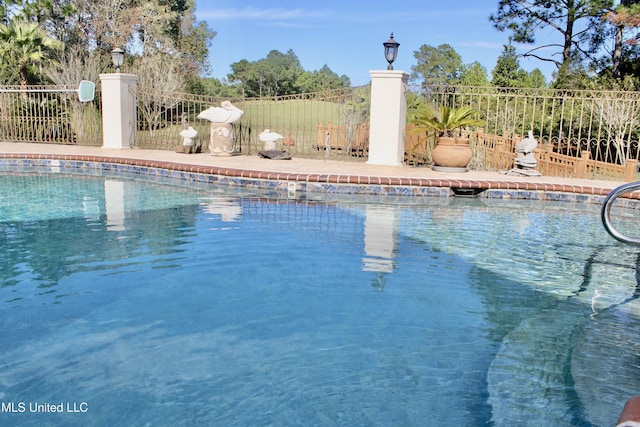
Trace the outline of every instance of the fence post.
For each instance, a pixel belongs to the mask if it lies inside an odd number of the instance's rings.
[[[136,92],[137,76],[132,74],[111,73],[107,74],[100,74],[101,86],[103,130],[103,148],[118,149],[125,148],[129,148],[134,141],[137,123],[136,110]]]
[[[587,163],[590,158],[590,152],[586,151],[581,152],[581,157],[580,159],[576,161],[576,178],[585,178],[587,175]]]
[[[638,166],[638,160],[633,159],[633,160],[630,159],[626,161],[624,172],[624,181],[629,182],[635,181],[635,174],[637,170]]]
[[[403,71],[387,70],[370,71],[371,79],[371,98],[368,164],[399,166],[403,164],[404,156],[404,136],[406,125],[406,96],[405,89],[409,74]]]

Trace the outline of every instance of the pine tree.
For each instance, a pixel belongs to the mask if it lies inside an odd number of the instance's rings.
[[[527,86],[528,75],[526,71],[521,68],[516,52],[515,47],[509,44],[504,46],[503,51],[497,60],[496,65],[492,72],[492,78],[491,85],[499,87],[523,87]]]

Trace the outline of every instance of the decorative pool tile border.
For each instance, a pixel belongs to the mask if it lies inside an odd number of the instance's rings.
[[[304,173],[282,173],[186,164],[182,163],[102,156],[4,153],[0,155],[0,170],[11,171],[32,171],[39,168],[52,172],[80,172],[86,174],[100,175],[104,172],[135,174],[161,178],[171,178],[191,182],[273,190],[335,194],[347,194],[389,196],[435,197],[451,197],[455,191],[477,193],[477,197],[503,199],[523,199],[602,204],[610,189],[590,186],[525,182],[469,180],[457,179],[433,179]],[[620,201],[627,207],[639,208],[640,192],[635,192]]]

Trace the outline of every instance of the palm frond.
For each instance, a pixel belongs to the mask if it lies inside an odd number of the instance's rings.
[[[473,108],[466,106],[456,108],[440,105],[437,111],[434,110],[427,105],[423,105],[413,116],[412,121],[416,126],[415,131],[434,130],[438,136],[450,136],[453,130],[468,126],[480,126],[484,124],[484,121],[476,118],[477,112]]]

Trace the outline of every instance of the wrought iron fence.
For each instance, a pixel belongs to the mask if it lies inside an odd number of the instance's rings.
[[[472,166],[477,169],[502,169],[511,167],[514,156],[513,150],[519,139],[531,130],[540,144],[539,158],[545,162],[548,172],[570,176],[577,174],[574,164],[585,164],[586,176],[613,179],[620,178],[618,172],[607,172],[607,165],[617,165],[624,168],[629,161],[637,161],[640,156],[639,144],[640,92],[497,88],[493,87],[411,86],[406,89],[429,103],[453,106],[469,105],[477,110],[486,123],[478,139],[476,130],[467,130],[475,140],[476,157]],[[251,99],[235,99],[230,101],[245,112],[241,120],[234,124],[236,151],[253,156],[264,147],[258,136],[265,128],[284,135],[280,145],[294,156],[316,158],[335,158],[347,160],[365,160],[368,154],[369,86],[318,93]],[[172,149],[182,143],[178,132],[190,125],[198,131],[197,146],[207,151],[211,132],[209,122],[196,118],[206,108],[219,105],[223,99],[182,94],[155,94],[140,88],[138,92],[139,107],[137,145],[142,148]],[[426,135],[415,135],[407,129],[405,141],[406,161],[411,164],[429,164],[433,139]]]
[[[523,89],[487,87],[473,87],[431,86],[427,87],[408,87],[409,91],[420,96],[429,103],[454,107],[465,105],[473,107],[486,122],[483,133],[512,141],[532,130],[543,151],[576,159],[587,158],[596,163],[590,168],[592,178],[599,175],[602,164],[625,166],[630,161],[636,162],[640,157],[639,143],[640,135],[640,92],[617,91],[563,90],[527,88]]]
[[[640,154],[640,92],[536,89],[511,89],[490,87],[410,86],[406,89],[429,103],[455,106],[469,105],[477,110],[486,123],[484,129],[467,129],[473,140],[476,155],[472,167],[476,169],[504,169],[512,166],[515,145],[530,129],[540,144],[538,156],[543,174],[626,180],[636,169]],[[317,93],[252,99],[230,99],[232,103],[244,111],[243,118],[234,125],[236,151],[253,156],[264,147],[258,136],[266,128],[285,137],[278,144],[295,157],[366,160],[368,152],[370,88],[365,86]],[[62,86],[29,87],[29,92],[14,92],[20,88],[13,86],[0,86],[0,140],[5,141],[89,145],[102,145],[102,132],[100,91],[96,91],[96,100],[86,103],[79,102],[76,93],[51,91],[55,89],[70,90]],[[180,131],[190,125],[197,130],[196,146],[207,152],[211,134],[211,123],[197,118],[200,112],[227,99],[178,93],[156,93],[142,86],[137,91],[138,106],[136,138],[132,146],[141,148],[174,149],[181,145]],[[414,134],[408,129],[405,138],[406,161],[410,164],[429,164],[433,136]]]
[[[80,102],[74,88],[70,88],[63,86],[28,86],[28,92],[16,86],[0,86],[0,140],[8,142],[29,142],[63,144],[92,145],[102,145],[102,124],[100,108],[99,92],[95,93],[97,98],[90,102]]]
[[[235,150],[244,154],[254,155],[263,149],[264,143],[259,140],[259,134],[266,129],[284,136],[278,143],[278,148],[285,148],[292,156],[314,158],[338,158],[348,160],[366,160],[366,150],[361,147],[368,147],[368,134],[361,131],[363,125],[368,125],[369,109],[369,87],[360,87],[313,93],[263,98],[231,99],[175,93],[167,94],[155,93],[144,88],[138,88],[138,125],[135,145],[141,148],[178,149],[181,142],[180,132],[191,125],[198,133],[195,143],[199,150],[207,152],[211,135],[211,124],[207,120],[197,119],[198,114],[210,107],[219,107],[223,100],[228,100],[245,112],[242,118],[234,124]]]

